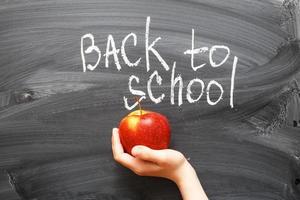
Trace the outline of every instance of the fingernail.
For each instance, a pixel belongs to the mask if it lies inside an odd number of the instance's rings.
[[[131,153],[134,155],[138,154],[141,150],[142,149],[138,146],[134,146],[136,147],[133,147]]]

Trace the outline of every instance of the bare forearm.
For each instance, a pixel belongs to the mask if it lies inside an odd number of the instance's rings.
[[[181,193],[183,200],[208,200],[208,198],[203,189],[201,184],[193,167],[192,167],[187,161],[185,165],[181,170],[181,177],[174,181],[177,185]]]

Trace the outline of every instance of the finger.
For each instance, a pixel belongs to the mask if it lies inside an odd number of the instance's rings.
[[[158,171],[160,170],[159,166],[153,163],[138,159],[126,153],[123,153],[121,157],[119,158],[118,162],[125,167],[130,169],[131,170],[135,173],[141,176],[155,176]]]
[[[131,152],[134,157],[147,161],[153,162],[159,165],[166,162],[168,158],[167,151],[169,150],[154,150],[148,147],[140,145],[133,147],[132,152]]]
[[[117,128],[113,128],[112,135],[112,150],[114,158],[116,159],[116,157],[117,157],[123,153],[124,153],[124,150],[122,145],[120,141],[118,130]]]
[[[131,168],[133,164],[132,164],[134,161],[134,157],[130,156],[129,154],[125,153],[122,145],[120,141],[118,130],[117,128],[113,128],[112,135],[112,150],[114,159],[118,162],[124,166],[128,168]]]

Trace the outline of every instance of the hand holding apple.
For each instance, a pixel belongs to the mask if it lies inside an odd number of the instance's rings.
[[[141,108],[139,103],[139,110],[134,111],[122,119],[119,126],[119,129],[115,128],[113,129],[112,142],[112,148],[114,159],[122,165],[128,168],[138,175],[143,176],[153,176],[166,178],[176,183],[181,193],[184,200],[193,200],[195,199],[208,200],[195,171],[183,154],[175,150],[167,149],[170,142],[170,127],[167,118],[159,113],[143,110]]]
[[[124,149],[120,141],[119,129],[115,128],[114,127],[112,137],[112,149],[113,155],[115,160],[124,166],[130,169],[138,175],[143,176],[154,176],[166,178],[176,182],[180,180],[182,176],[183,168],[187,168],[189,165],[183,154],[177,151],[169,149],[158,150],[154,150],[148,147],[140,145],[134,147],[131,152],[132,155],[124,152]]]

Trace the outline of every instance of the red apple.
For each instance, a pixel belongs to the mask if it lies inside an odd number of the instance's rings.
[[[170,141],[170,127],[168,121],[166,117],[159,113],[140,109],[132,112],[122,119],[119,125],[119,133],[121,142],[124,148],[127,153],[131,153],[131,149],[136,145],[143,145],[156,150],[168,148]]]

